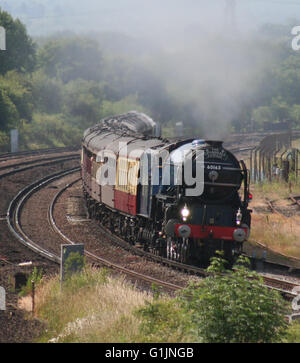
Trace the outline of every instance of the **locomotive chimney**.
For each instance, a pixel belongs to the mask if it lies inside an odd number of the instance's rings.
[[[221,148],[223,144],[223,141],[209,140],[205,140],[207,144],[213,147],[217,148]]]

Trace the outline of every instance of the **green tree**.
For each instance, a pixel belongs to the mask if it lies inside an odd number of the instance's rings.
[[[262,280],[257,273],[250,271],[245,265],[246,259],[239,260],[244,264],[237,264],[234,270],[225,273],[224,266],[225,261],[220,257],[212,259],[212,264],[207,270],[213,274],[198,284],[192,284],[181,292],[180,298],[186,313],[189,318],[192,327],[201,342],[238,343],[275,342],[281,341],[288,325],[285,320],[285,315],[287,311],[283,299],[277,291],[270,290],[262,284]]]
[[[300,102],[300,59],[298,55],[291,55],[282,61],[278,67],[274,71],[274,77],[276,81],[275,96],[280,96],[289,104],[299,104]]]
[[[25,26],[21,23],[19,19],[14,20],[10,14],[0,9],[0,26],[4,27],[6,31],[6,50],[0,52],[0,74],[4,74],[10,70],[16,70],[22,72],[32,72],[35,66],[36,62],[36,57],[35,59],[36,52],[35,45],[31,38],[28,35]]]
[[[102,65],[102,56],[97,42],[90,39],[81,38],[75,38],[56,40],[52,40],[46,43],[38,52],[38,64],[45,74],[52,78],[56,77],[65,83],[80,78],[86,80],[100,80]]]
[[[51,114],[60,113],[62,112],[63,103],[64,101],[63,97],[64,91],[63,84],[61,80],[55,78],[51,78],[45,74],[40,70],[38,70],[32,74],[31,78],[32,86],[32,94],[34,102],[34,109],[39,112]]]
[[[209,276],[197,283],[190,283],[188,287],[178,292],[177,298],[155,298],[152,302],[147,302],[145,306],[137,310],[136,314],[141,320],[140,328],[144,342],[193,342],[216,343],[243,343],[276,342],[286,341],[287,323],[285,319],[287,308],[283,299],[277,291],[270,290],[262,284],[262,280],[256,272],[252,272],[247,268],[248,259],[241,258],[232,271],[225,270],[226,261],[220,257],[214,257],[208,270]]]
[[[273,115],[273,119],[274,121],[278,120],[279,121],[283,121],[289,118],[290,114],[290,106],[282,96],[277,97],[272,99],[271,107]]]
[[[20,141],[24,148],[35,149],[45,147],[79,146],[82,135],[81,130],[70,123],[69,119],[63,114],[51,114],[35,113],[33,116],[32,122],[23,122],[20,127]]]
[[[93,81],[89,81],[81,79],[77,79],[69,82],[64,88],[64,113],[70,116],[73,120],[73,124],[77,126],[82,130],[93,125],[99,121],[101,117],[101,104],[106,98],[104,86],[101,83]]]
[[[292,121],[294,127],[299,128],[300,126],[300,104],[296,104],[294,105],[293,105],[290,111],[290,117]]]
[[[252,117],[256,124],[256,129],[259,130],[263,130],[264,128],[264,124],[268,123],[273,121],[273,114],[271,108],[268,106],[261,106],[253,110],[252,115]]]
[[[9,143],[9,138],[7,134],[5,132],[1,131],[0,132],[0,151],[2,152],[9,151],[8,147]]]
[[[32,116],[33,108],[31,86],[30,82],[25,75],[19,73],[15,71],[8,71],[4,76],[0,76],[0,126],[2,130],[7,130],[11,128],[18,127],[21,120],[25,120],[30,121]]]

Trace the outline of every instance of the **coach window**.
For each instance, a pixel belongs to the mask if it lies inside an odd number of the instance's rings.
[[[98,167],[98,165],[96,161],[96,155],[93,154],[91,158],[92,164],[92,177],[96,178],[97,171]]]

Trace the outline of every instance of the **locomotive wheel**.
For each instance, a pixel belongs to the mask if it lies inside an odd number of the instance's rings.
[[[166,247],[166,256],[168,259],[175,260],[182,263],[188,263],[190,259],[190,251],[189,240],[187,239],[178,239],[174,240],[170,237],[168,237]]]
[[[180,258],[181,262],[187,264],[189,263],[190,255],[190,246],[188,238],[184,238],[181,245],[181,249]]]
[[[175,259],[175,256],[176,246],[172,238],[170,237],[168,237],[167,240],[167,258],[173,260]]]

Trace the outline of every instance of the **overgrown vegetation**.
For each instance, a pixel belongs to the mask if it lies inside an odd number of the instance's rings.
[[[234,270],[225,272],[224,265],[226,261],[218,257],[212,259],[212,263],[208,270],[212,275],[197,284],[191,284],[185,289],[180,292],[177,299],[165,302],[155,301],[139,311],[143,321],[142,326],[148,341],[165,341],[171,334],[191,341],[210,343],[228,343],[277,342],[283,339],[287,327],[284,317],[286,310],[285,304],[279,294],[264,287],[261,280],[257,274],[249,271],[244,265],[247,260],[241,259],[240,264],[236,265]],[[174,315],[170,314],[174,310]]]
[[[88,342],[134,342],[138,340],[138,328],[139,320],[134,316],[133,311],[137,308],[143,305],[146,299],[150,299],[150,295],[146,293],[142,293],[125,282],[123,278],[113,278],[109,276],[106,270],[98,270],[87,267],[79,274],[74,274],[64,283],[62,291],[58,276],[47,281],[38,291],[37,296],[36,310],[39,318],[47,321],[47,330],[44,336],[39,339],[40,342]]]
[[[220,257],[215,257],[208,269],[211,275],[199,283],[192,283],[174,298],[159,294],[155,288],[152,295],[138,290],[121,279],[111,277],[106,270],[95,270],[87,266],[81,274],[74,274],[66,281],[61,291],[58,277],[51,278],[38,289],[36,308],[38,317],[45,320],[47,324],[47,332],[38,340],[44,342],[158,342],[162,343],[213,342],[223,343],[236,342],[276,342],[297,341],[300,335],[296,324],[289,329],[285,317],[288,308],[279,293],[266,288],[257,274],[248,270],[247,260],[241,259],[234,271],[224,271],[225,261]]]
[[[19,294],[20,297],[28,295],[32,293],[33,283],[34,283],[36,289],[40,283],[41,284],[43,276],[43,272],[42,269],[38,270],[35,266],[32,272],[29,276],[27,280],[27,282],[25,286],[23,286]]]
[[[300,185],[294,181],[289,184],[283,181],[273,181],[272,183],[268,182],[257,183],[250,186],[254,197],[250,205],[257,212],[252,214],[250,241],[256,242],[257,241],[274,251],[283,255],[293,257],[300,258],[300,244],[299,240],[300,228],[300,218],[297,214],[287,217],[269,211],[266,200],[275,201],[275,207],[284,212],[284,210],[291,212],[291,202],[289,199],[290,194],[295,195],[300,195]]]

